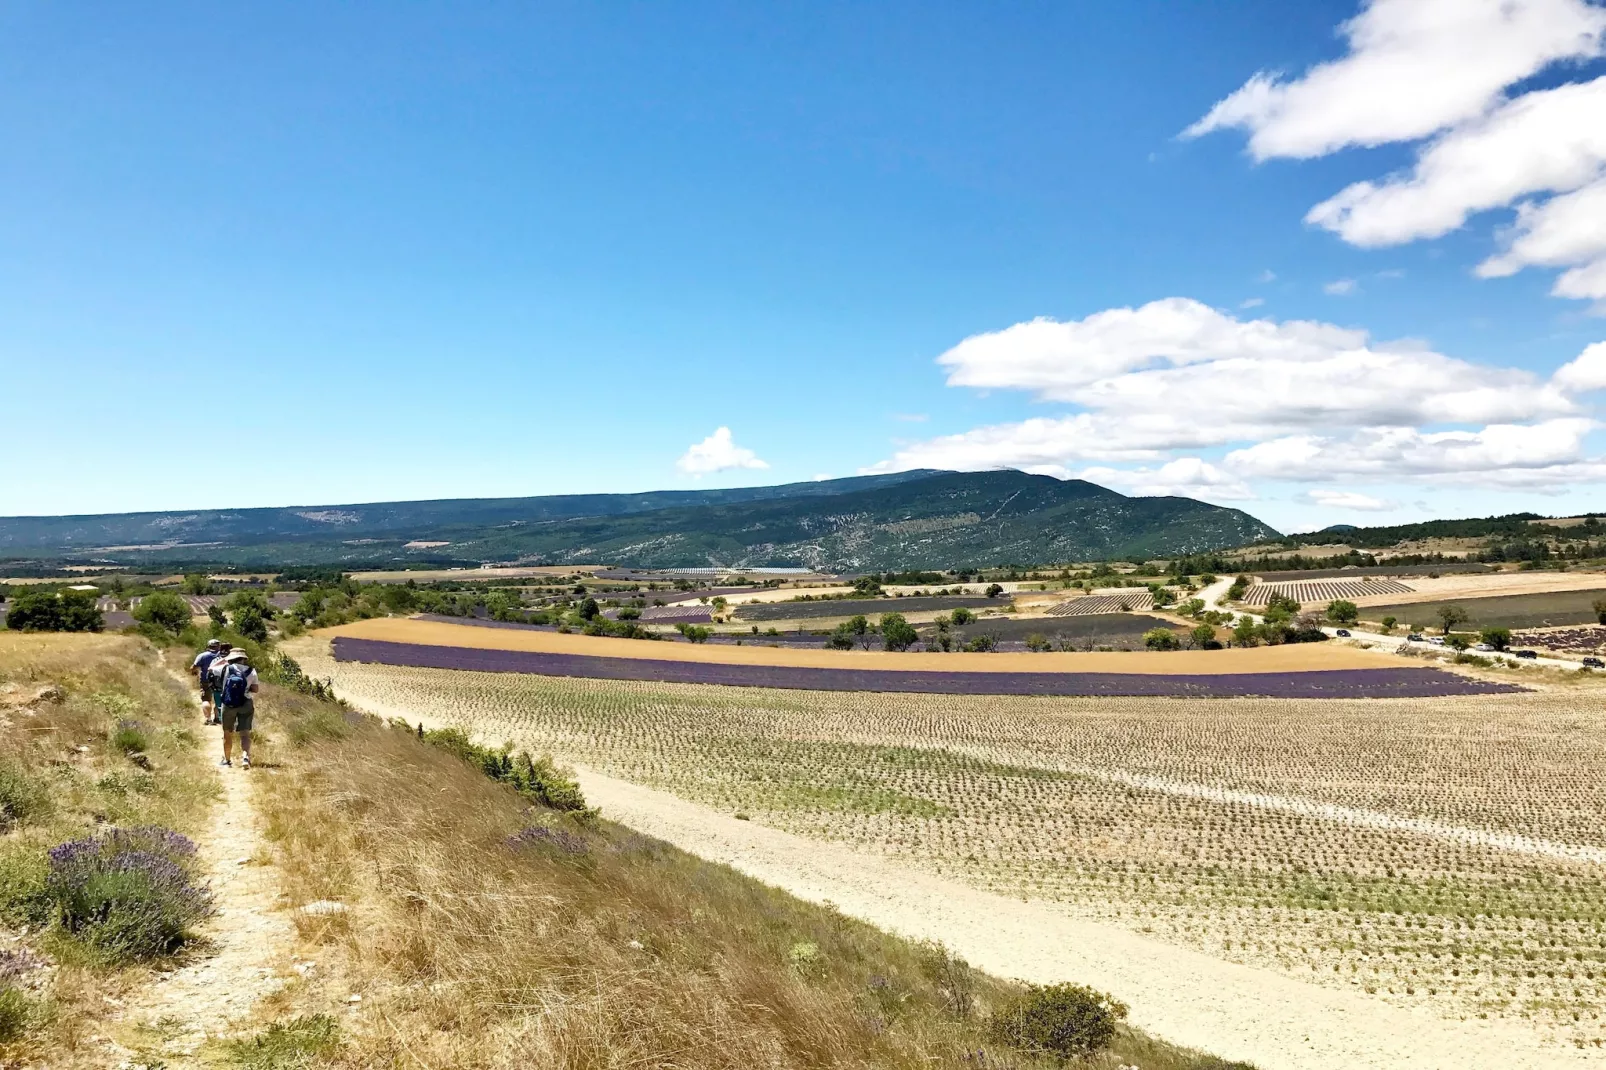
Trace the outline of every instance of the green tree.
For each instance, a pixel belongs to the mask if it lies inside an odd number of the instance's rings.
[[[6,620],[8,629],[19,631],[63,631],[63,616],[61,600],[53,593],[35,590],[22,590],[12,601]]]
[[[884,649],[890,651],[905,651],[917,641],[919,637],[915,628],[909,624],[902,614],[888,613],[881,616],[879,624]]]
[[[1190,630],[1190,640],[1193,646],[1200,649],[1208,649],[1220,645],[1215,637],[1215,628],[1209,624],[1201,624]]]
[[[1592,609],[1596,614],[1599,623],[1606,624],[1606,599],[1597,599],[1592,604]]]
[[[986,597],[991,598],[995,598],[1004,593],[1004,589],[999,583],[992,583],[984,591]]]
[[[991,633],[984,633],[972,637],[965,643],[964,650],[971,652],[990,652],[996,649],[996,639]]]
[[[1492,626],[1481,629],[1479,637],[1482,643],[1486,644],[1498,651],[1504,651],[1510,646],[1512,635],[1510,628]]]
[[[1359,608],[1354,602],[1341,599],[1330,601],[1326,611],[1326,615],[1328,619],[1337,623],[1347,625],[1354,624],[1359,618]]]
[[[156,592],[141,599],[132,614],[138,622],[156,627],[176,635],[190,624],[192,614],[188,603],[182,598],[170,592]]]
[[[1025,643],[1028,650],[1034,652],[1045,652],[1052,649],[1052,644],[1046,635],[1039,633],[1031,633],[1026,638]]]
[[[975,618],[974,612],[965,607],[961,606],[954,609],[951,614],[952,623],[956,626],[963,626],[972,622]]]
[[[227,626],[227,619],[225,613],[218,604],[214,603],[207,607],[207,614],[214,631],[219,630]]]
[[[1174,595],[1165,587],[1158,584],[1149,584],[1148,588],[1151,594],[1152,604],[1156,607],[1164,607],[1174,602]]]
[[[859,644],[868,651],[870,642],[869,637],[871,628],[865,615],[861,614],[852,617],[846,623],[848,630]]]
[[[1470,617],[1462,606],[1452,604],[1443,606],[1438,609],[1437,615],[1442,626],[1443,634],[1448,635],[1456,625],[1466,622]]]
[[[582,619],[589,621],[598,616],[600,610],[596,599],[592,597],[587,597],[581,604],[578,611]]]
[[[184,576],[182,590],[187,594],[198,596],[212,594],[212,585],[205,574],[197,573],[191,573]]]
[[[1252,618],[1247,615],[1242,615],[1233,629],[1233,640],[1235,645],[1242,647],[1256,646],[1260,638],[1256,624]]]
[[[1383,618],[1381,622],[1382,630],[1385,634],[1391,633],[1398,624],[1398,619],[1391,615]]]
[[[1274,594],[1267,603],[1263,614],[1268,622],[1281,622],[1291,619],[1302,610],[1301,603],[1289,596],[1281,594]]]
[[[83,631],[98,632],[104,629],[104,616],[97,606],[97,594],[91,591],[74,591],[68,590],[61,592],[63,630],[78,632]]]
[[[1149,649],[1159,651],[1176,650],[1180,648],[1180,642],[1175,632],[1168,628],[1153,628],[1143,634],[1144,645]]]
[[[826,644],[828,648],[839,650],[851,650],[855,644],[855,637],[850,626],[846,621],[837,625],[828,638]]]

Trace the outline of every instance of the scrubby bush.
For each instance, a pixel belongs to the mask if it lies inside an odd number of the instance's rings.
[[[1026,637],[1025,642],[1027,649],[1032,652],[1044,652],[1052,650],[1052,643],[1047,636],[1041,633],[1031,633]]]
[[[149,738],[145,727],[140,721],[125,719],[120,721],[111,733],[110,742],[114,748],[126,754],[141,753],[149,749]]]
[[[1128,1007],[1112,997],[1083,986],[1067,984],[1031,987],[1026,992],[1002,1006],[988,1020],[989,1031],[994,1039],[1021,1051],[1054,1057],[1062,1060],[1088,1057],[1105,1049],[1114,1037],[1119,1023],[1127,1016]]]
[[[559,770],[549,755],[534,759],[527,751],[514,754],[506,750],[496,750],[476,744],[461,729],[451,728],[428,730],[419,729],[420,738],[480,767],[487,776],[511,785],[521,794],[542,805],[557,810],[584,812],[587,808],[582,792],[572,777]]]
[[[1502,627],[1485,627],[1480,632],[1480,641],[1498,651],[1504,651],[1509,647],[1512,636],[1510,629]]]
[[[960,606],[951,611],[951,623],[955,626],[963,626],[970,623],[975,619],[975,615],[970,609]]]
[[[130,962],[172,952],[185,943],[193,926],[214,912],[211,892],[193,881],[189,872],[195,853],[194,844],[178,833],[157,826],[112,831],[100,837],[63,843],[51,850],[43,895],[58,925],[112,962]]]
[[[1391,633],[1398,624],[1398,619],[1391,615],[1384,617],[1380,623],[1384,634]]]
[[[997,640],[992,634],[984,633],[972,637],[964,644],[964,649],[969,652],[990,652],[996,649]]]

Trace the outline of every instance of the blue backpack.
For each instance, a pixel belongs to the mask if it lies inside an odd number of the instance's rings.
[[[233,708],[243,706],[249,698],[249,675],[251,670],[243,664],[230,664],[225,670],[222,691],[223,706]]]

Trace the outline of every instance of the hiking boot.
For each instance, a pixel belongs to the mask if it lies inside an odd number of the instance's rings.
[[[219,767],[231,767],[233,763],[229,758],[223,758],[219,763]]]
[[[246,769],[250,769],[252,765],[251,759],[249,755],[243,755],[241,762],[242,768]]]

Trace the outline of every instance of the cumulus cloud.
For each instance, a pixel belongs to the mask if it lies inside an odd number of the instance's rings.
[[[1344,296],[1352,294],[1357,291],[1358,287],[1356,280],[1349,278],[1343,278],[1324,284],[1323,289],[1324,293],[1333,296]]]
[[[704,440],[691,446],[676,462],[676,466],[681,472],[691,475],[703,475],[737,468],[754,469],[766,469],[770,466],[751,450],[734,444],[730,428],[722,426]]]
[[[1194,135],[1234,125],[1250,131],[1250,150],[1257,158],[1321,156],[1349,146],[1426,140],[1413,166],[1398,174],[1352,184],[1308,211],[1306,221],[1332,231],[1351,244],[1374,248],[1444,235],[1489,209],[1516,208],[1516,226],[1504,229],[1504,248],[1478,267],[1484,277],[1508,275],[1533,265],[1564,268],[1552,291],[1558,296],[1606,301],[1606,77],[1506,96],[1507,89],[1557,62],[1598,57],[1606,50],[1606,7],[1580,0],[1376,0],[1340,29],[1349,40],[1350,53],[1289,83],[1258,74],[1188,131]]]
[[[966,339],[939,358],[952,384],[1024,391],[1042,400],[1075,404],[1081,411],[998,424],[902,445],[892,457],[865,471],[894,471],[917,467],[969,470],[1011,467],[1063,476],[1074,474],[1136,493],[1184,493],[1198,497],[1245,497],[1252,478],[1306,482],[1485,478],[1500,485],[1547,484],[1593,477],[1584,439],[1594,427],[1574,395],[1606,387],[1606,343],[1589,349],[1546,381],[1528,371],[1471,363],[1435,352],[1420,343],[1376,343],[1363,331],[1317,322],[1243,321],[1188,299],[1172,298],[1136,308],[1107,310],[1078,321],[1037,320]],[[1175,454],[1229,448],[1220,463]]]
[[[1316,489],[1306,493],[1303,498],[1313,504],[1329,508],[1363,511],[1390,511],[1397,508],[1397,503],[1357,492],[1326,489]]]
[[[1190,138],[1228,127],[1248,130],[1250,152],[1259,160],[1275,157],[1313,158],[1346,148],[1420,139],[1458,123],[1478,117],[1499,101],[1504,88],[1558,61],[1598,56],[1606,28],[1606,11],[1583,0],[1371,0],[1356,17],[1338,27],[1349,46],[1348,53],[1289,82],[1276,73],[1260,72],[1184,132]]]
[[[1475,430],[1424,431],[1407,427],[1369,428],[1338,436],[1296,435],[1269,440],[1228,453],[1223,462],[1225,468],[1244,477],[1300,482],[1372,481],[1414,479],[1477,481],[1512,486],[1576,481],[1582,471],[1606,471],[1606,467],[1584,457],[1585,438],[1596,425],[1591,419],[1573,417],[1549,420],[1530,425],[1494,424]]]
[[[1556,371],[1552,380],[1559,388],[1572,392],[1589,392],[1606,388],[1606,342],[1599,342],[1586,347],[1579,356]]]

